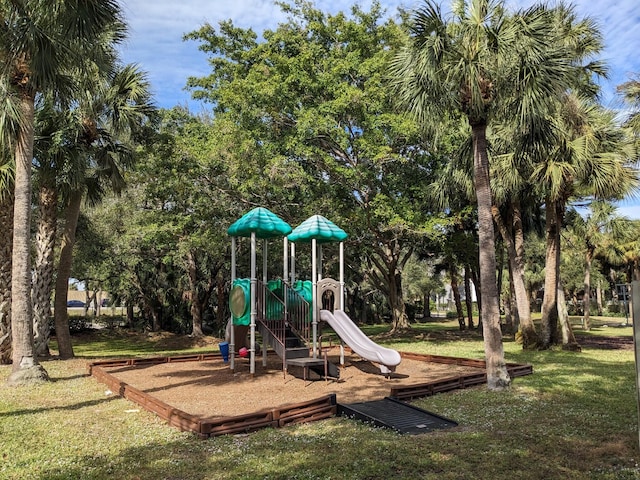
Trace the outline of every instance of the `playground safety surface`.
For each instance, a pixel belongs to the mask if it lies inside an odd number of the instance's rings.
[[[375,365],[350,352],[345,354],[345,365],[340,368],[340,380],[324,379],[313,372],[305,381],[301,367],[291,367],[284,374],[281,359],[274,355],[268,355],[266,368],[262,364],[262,356],[256,358],[254,375],[250,374],[248,359],[236,358],[236,367],[233,372],[217,353],[100,361],[89,364],[89,372],[114,392],[157,414],[171,425],[204,437],[222,434],[249,431],[266,426],[279,427],[297,423],[317,420],[338,414],[338,405],[378,400],[388,397],[405,400],[486,383],[484,361],[480,360],[406,353],[401,353],[403,360],[392,375],[387,379]],[[530,365],[509,364],[508,368],[512,377],[533,373]],[[335,348],[327,352],[329,361],[339,364],[339,350]]]

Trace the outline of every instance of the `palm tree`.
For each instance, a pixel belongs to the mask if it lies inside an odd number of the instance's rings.
[[[576,214],[571,224],[571,231],[573,235],[581,244],[581,249],[584,255],[585,265],[583,307],[584,329],[590,330],[591,269],[593,261],[596,257],[603,257],[609,261],[617,259],[619,251],[618,246],[623,244],[629,238],[631,231],[631,224],[629,220],[616,214],[616,208],[613,204],[603,201],[595,201],[590,206],[591,213],[584,217]]]
[[[640,220],[635,220],[631,222],[631,228],[632,232],[631,236],[634,240],[624,243],[621,247],[621,251],[626,267],[627,273],[626,271],[627,282],[640,281]]]
[[[492,389],[503,389],[511,384],[506,368],[501,336],[496,279],[496,265],[487,140],[487,126],[503,119],[523,126],[535,122],[548,111],[550,98],[568,86],[570,69],[562,46],[554,43],[551,11],[541,5],[509,15],[503,1],[476,0],[454,2],[452,21],[445,20],[439,6],[430,0],[414,14],[410,43],[399,53],[392,67],[399,98],[425,126],[434,125],[434,119],[448,118],[452,113],[461,115],[468,120],[473,143],[474,179],[478,216],[481,297],[482,301],[481,318],[483,328],[488,386]]]
[[[509,264],[510,283],[513,291],[518,322],[518,330],[524,350],[534,348],[538,345],[538,337],[532,317],[525,281],[525,214],[531,205],[526,203],[528,196],[526,191],[521,191],[519,199],[513,195],[502,209],[495,205],[492,210],[494,220],[500,233],[503,243],[506,247]]]
[[[617,87],[618,92],[622,95],[624,100],[633,110],[627,119],[625,123],[636,135],[640,134],[640,75],[639,75]]]
[[[88,63],[101,66],[113,57],[112,40],[106,46],[103,40],[109,31],[111,40],[121,39],[124,31],[118,3],[113,0],[88,0],[81,2],[59,2],[53,5],[34,0],[15,1],[1,0],[0,5],[0,73],[11,94],[19,121],[14,143],[15,179],[14,227],[13,232],[11,303],[12,302],[13,367],[7,383],[13,384],[46,379],[46,372],[34,356],[32,322],[30,240],[31,202],[31,166],[33,157],[35,102],[37,95],[51,93],[60,101],[71,98],[74,88],[73,68],[78,73],[82,73]]]
[[[59,194],[58,182],[65,177],[64,173],[73,170],[73,159],[78,157],[78,147],[73,141],[75,132],[72,111],[58,109],[50,97],[40,102],[37,109],[36,118],[37,139],[34,145],[34,182],[37,192],[38,204],[32,288],[34,343],[36,356],[49,356],[48,344],[50,335],[51,298],[54,276],[54,252],[57,231]]]
[[[78,100],[76,112],[77,128],[74,136],[77,140],[77,146],[83,154],[78,157],[79,163],[72,171],[72,177],[66,187],[65,219],[60,248],[60,256],[55,285],[54,316],[59,353],[62,358],[70,358],[74,356],[70,339],[67,307],[68,282],[71,272],[77,225],[83,199],[96,203],[108,188],[118,193],[124,187],[123,168],[132,162],[134,136],[155,112],[150,97],[150,88],[145,74],[133,64],[115,69],[109,76],[94,82],[96,87]]]
[[[568,93],[563,96],[563,101],[558,103],[556,114],[551,119],[557,139],[546,151],[546,158],[535,165],[532,177],[534,183],[542,187],[546,198],[546,238],[545,285],[542,312],[541,348],[548,348],[557,342],[557,288],[559,276],[560,237],[566,206],[572,199],[590,196],[597,199],[610,199],[621,198],[638,184],[638,171],[629,164],[629,155],[625,151],[626,144],[621,131],[615,124],[613,114],[587,99]]]

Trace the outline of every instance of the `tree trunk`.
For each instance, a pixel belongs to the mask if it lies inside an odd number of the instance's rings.
[[[513,272],[511,262],[507,262],[509,281],[509,293],[506,297],[505,301],[503,301],[503,305],[505,317],[505,324],[509,334],[515,334],[518,330],[517,326],[518,322],[517,317],[517,309],[515,305],[515,292],[513,282]]]
[[[542,323],[540,344],[540,348],[547,349],[557,343],[557,329],[558,325],[557,302],[557,287],[559,266],[560,244],[560,236],[557,211],[559,207],[556,202],[547,199],[546,220],[546,245],[545,274],[544,293],[542,307]]]
[[[457,319],[459,324],[459,328],[462,332],[465,328],[465,320],[464,315],[459,288],[457,273],[455,266],[451,265],[449,271],[450,275],[452,294],[453,294],[456,310]]]
[[[216,324],[221,333],[222,331],[223,333],[226,321],[229,316],[227,313],[227,307],[228,303],[226,300],[226,287],[225,289],[226,282],[221,273],[219,272],[217,276],[217,303],[216,320]],[[217,335],[223,337],[225,335]]]
[[[577,351],[581,351],[581,348],[575,339],[567,311],[563,285],[560,276],[558,279],[558,288],[557,297],[558,313],[562,334],[562,338],[563,350]]]
[[[374,268],[370,268],[371,279],[375,286],[386,294],[392,317],[392,326],[391,333],[404,330],[407,330],[411,328],[405,306],[402,289],[402,284],[401,271],[406,262],[411,255],[412,250],[406,250],[403,254],[401,245],[399,241],[395,240],[384,244],[372,255],[368,257],[368,261],[373,263]]]
[[[520,207],[517,201],[510,206],[513,217],[510,223],[504,221],[497,207],[493,206],[492,211],[493,217],[497,224],[503,241],[507,248],[510,270],[512,274],[512,280],[520,330],[522,341],[523,349],[532,349],[538,347],[538,336],[531,315],[531,310],[524,277],[525,252],[524,247],[524,235]]]
[[[471,280],[470,267],[467,265],[465,265],[464,272],[464,278],[465,300],[467,312],[467,327],[470,331],[474,326],[473,317],[473,301],[471,291],[471,285],[470,287]]]
[[[479,312],[481,313],[482,309],[482,295],[480,283],[480,279],[475,269],[472,269],[471,272],[472,280],[474,285],[474,289],[476,294],[477,307]],[[482,323],[482,318],[480,314],[478,322],[478,327],[481,331]]]
[[[499,390],[509,387],[511,383],[504,358],[496,279],[496,263],[494,229],[491,209],[492,205],[492,198],[490,188],[489,161],[487,155],[486,132],[486,123],[472,124],[472,131],[474,155],[474,181],[477,200],[478,218],[479,252],[480,278],[482,305],[480,318],[482,322],[486,365],[487,383],[489,390]]]
[[[128,301],[126,305],[126,310],[127,324],[129,329],[133,329],[135,325],[134,324],[135,319],[134,312],[134,306],[132,302]]]
[[[401,275],[399,272],[395,271],[388,276],[389,280],[389,289],[392,293],[390,296],[389,301],[392,313],[393,326],[391,332],[395,332],[409,329],[411,328],[405,306],[402,290]]]
[[[423,295],[423,321],[431,317],[430,300],[430,293],[432,292],[425,292]]]
[[[43,183],[39,192],[39,215],[36,236],[36,251],[32,290],[32,297],[34,312],[34,345],[36,356],[49,356],[50,319],[51,315],[51,295],[53,286],[54,268],[54,252],[57,222],[57,189]]]
[[[590,318],[591,289],[590,280],[591,267],[592,263],[593,255],[593,251],[589,248],[586,253],[585,264],[584,291],[583,298],[583,314],[584,322],[583,326],[584,330],[588,331],[591,329]]]
[[[14,201],[13,184],[10,189],[0,195],[0,364],[10,364],[12,356],[11,315],[11,281],[12,259],[13,231],[13,217]]]
[[[151,307],[150,312],[152,319],[152,331],[154,332],[158,332],[160,331],[162,327],[161,313],[158,309]]]
[[[200,337],[205,336],[202,329],[203,321],[203,307],[200,300],[198,289],[197,266],[195,255],[191,250],[189,250],[186,257],[188,278],[190,290],[189,295],[191,306],[190,311],[192,318],[192,330],[191,335],[195,337]]]
[[[601,287],[600,280],[598,280],[596,290],[596,298],[598,315],[601,316],[603,315],[602,293],[602,289]]]
[[[55,292],[54,311],[56,338],[58,345],[60,358],[65,359],[73,358],[74,354],[70,336],[69,321],[67,309],[68,293],[68,284],[71,273],[73,258],[73,249],[75,242],[76,231],[82,200],[82,192],[76,191],[72,194],[65,212],[65,223],[61,241],[61,250],[55,286]]]
[[[13,234],[11,300],[12,360],[13,360],[12,371],[7,380],[8,385],[20,385],[48,380],[48,375],[35,356],[33,346],[33,312],[31,300],[31,266],[30,245],[31,195],[31,166],[33,157],[34,123],[34,96],[25,94],[20,100],[23,125],[18,135],[15,150],[15,192]]]

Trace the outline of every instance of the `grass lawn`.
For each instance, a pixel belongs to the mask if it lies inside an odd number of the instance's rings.
[[[523,352],[518,344],[504,340],[506,361],[533,364],[535,374],[517,378],[509,391],[497,393],[478,387],[417,400],[416,405],[459,422],[458,428],[415,436],[404,436],[347,419],[337,418],[288,428],[201,440],[170,427],[135,404],[105,393],[105,387],[86,375],[86,364],[93,359],[212,349],[205,346],[186,349],[180,342],[162,344],[149,337],[108,331],[74,338],[74,349],[79,358],[69,361],[50,360],[42,362],[53,381],[39,386],[15,388],[4,386],[11,367],[0,365],[0,479],[129,479],[133,480],[280,479],[640,479],[636,390],[633,349],[615,341],[632,335],[631,327],[608,326],[621,320],[597,320],[591,333],[576,331],[585,346],[580,354],[560,350]],[[475,358],[483,358],[483,340],[473,332],[457,332],[457,320],[416,324],[412,332],[400,338],[385,338],[380,326],[364,327],[369,335],[397,350]],[[587,342],[595,337],[613,339],[610,343]]]

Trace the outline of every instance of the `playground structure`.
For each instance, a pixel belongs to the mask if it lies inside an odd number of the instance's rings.
[[[235,279],[235,236],[233,241],[232,274],[234,285],[230,298],[232,317],[229,323],[229,336],[233,345],[229,352],[231,359],[231,370],[219,362],[229,363],[223,352],[190,354],[175,356],[105,360],[89,363],[89,374],[121,396],[156,414],[170,425],[184,431],[192,432],[202,438],[253,431],[264,427],[277,428],[325,419],[338,415],[356,419],[403,433],[415,434],[455,426],[455,422],[404,403],[413,399],[483,384],[487,382],[486,361],[394,351],[375,344],[344,313],[343,241],[347,235],[321,216],[314,216],[294,230],[269,212],[260,210],[243,216],[246,221],[233,232],[252,238],[251,279]],[[228,375],[220,378],[218,385],[226,390],[231,389],[228,379],[234,378],[233,360],[241,342],[251,330],[250,354],[251,374],[255,371],[255,328],[260,331],[263,341],[262,354],[266,361],[267,344],[272,345],[282,360],[285,377],[287,364],[317,367],[327,359],[318,359],[318,319],[327,322],[347,345],[362,358],[377,363],[382,373],[391,372],[404,358],[406,367],[413,361],[466,368],[465,371],[412,379],[404,375],[385,379],[383,383],[388,392],[387,396],[366,401],[347,402],[353,395],[340,388],[349,387],[351,381],[333,385],[331,393],[320,391],[321,396],[303,395],[295,403],[273,404],[246,413],[220,415],[215,397],[203,386],[203,396],[212,400],[211,409],[202,414],[179,408],[170,400],[157,397],[159,390],[173,392],[185,382],[178,374],[176,388],[138,387],[119,378],[125,370],[141,367],[148,377],[168,379],[168,375],[149,375],[149,368],[155,365],[185,365],[189,378],[194,378],[194,369],[189,363],[215,362],[206,366],[206,373],[197,384],[204,385],[211,377],[211,366],[217,362]],[[280,279],[268,281],[266,271],[266,239],[284,236],[284,278],[291,278],[290,285]],[[318,257],[321,271],[321,244],[328,241],[340,241],[340,281],[318,275]],[[295,241],[312,244],[312,281],[295,279]],[[265,239],[263,281],[256,279],[256,238]],[[531,365],[506,364],[511,378],[533,373]],[[258,398],[273,399],[265,395],[251,382],[252,395]],[[287,271],[288,240],[291,240],[291,272]],[[299,347],[291,347],[289,335],[304,343]],[[335,390],[340,392],[347,401],[339,402]],[[267,372],[263,380],[270,385],[271,381]],[[354,388],[362,390],[363,383]]]
[[[236,356],[241,350],[249,356],[250,374],[254,375],[257,350],[256,329],[262,338],[262,364],[266,367],[268,347],[272,348],[282,360],[283,373],[291,365],[302,366],[306,375],[309,367],[326,377],[339,377],[339,369],[320,356],[318,329],[320,320],[329,324],[344,343],[364,359],[377,363],[382,374],[389,375],[402,360],[397,351],[380,346],[368,338],[344,312],[344,240],[348,237],[345,232],[321,215],[314,215],[294,229],[275,214],[261,206],[250,211],[231,225],[228,230],[232,240],[230,309],[232,314],[227,327],[230,370],[236,369]],[[283,277],[269,281],[267,269],[268,240],[283,238]],[[322,277],[322,244],[339,242],[339,280]],[[236,278],[236,237],[250,238],[251,245],[250,278]],[[295,261],[295,247],[297,243],[311,245],[311,280],[296,280]],[[262,281],[257,279],[257,242],[260,238],[263,242],[262,247],[263,260]],[[249,334],[248,346],[246,340]]]

